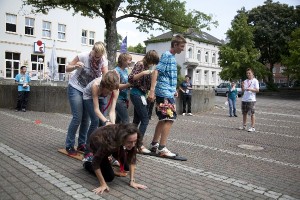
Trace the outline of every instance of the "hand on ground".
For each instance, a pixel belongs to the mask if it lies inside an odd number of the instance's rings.
[[[100,194],[98,193],[102,194],[104,194],[102,193],[106,190],[109,191],[109,187],[105,184],[106,185],[103,185],[99,187],[92,190],[95,194]]]
[[[130,182],[130,186],[136,189],[146,189],[147,187],[147,186],[133,182]]]

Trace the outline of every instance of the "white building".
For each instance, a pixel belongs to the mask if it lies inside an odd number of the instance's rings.
[[[21,66],[27,66],[29,72],[35,72],[40,69],[43,74],[47,72],[47,63],[49,62],[54,42],[55,42],[57,59],[59,66],[58,71],[62,80],[64,75],[66,64],[74,59],[78,53],[91,50],[95,42],[104,40],[104,34],[105,26],[102,18],[93,18],[84,17],[78,14],[73,16],[73,12],[60,9],[51,9],[47,15],[39,13],[37,14],[31,14],[31,6],[22,7],[22,0],[11,0],[9,1],[1,1],[0,12],[0,21],[5,23],[0,28],[0,78],[11,79],[19,72]],[[39,59],[42,58],[43,62],[39,62]]]
[[[176,58],[177,62],[181,67],[181,76],[189,75],[192,80],[192,84],[197,88],[211,87],[219,85],[221,81],[219,74],[221,69],[218,63],[219,51],[219,47],[224,42],[204,32],[200,33],[193,32],[185,36],[187,43],[185,49],[181,54],[176,54]],[[166,51],[170,49],[171,44],[171,40],[173,36],[173,32],[168,32],[149,40],[145,41],[146,45],[146,50],[148,51],[152,49],[156,50],[160,55]]]

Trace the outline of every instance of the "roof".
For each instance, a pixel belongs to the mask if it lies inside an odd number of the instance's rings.
[[[220,46],[224,44],[224,40],[220,40],[217,38],[205,32],[199,32],[193,31],[195,32],[187,33],[183,34],[185,38],[190,38],[188,39],[194,40],[200,42],[207,43]],[[170,31],[169,31],[151,39],[144,41],[147,44],[156,43],[160,42],[171,41],[173,35],[177,35]]]

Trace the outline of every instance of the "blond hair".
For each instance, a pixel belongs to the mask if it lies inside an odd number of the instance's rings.
[[[184,37],[183,36],[183,35],[177,34],[179,35],[174,36],[171,41],[171,48],[172,48],[176,45],[174,44],[179,44],[184,43],[185,45],[186,41]]]
[[[98,53],[105,56],[106,58],[107,56],[107,54],[105,46],[103,42],[98,41],[98,42],[95,43],[92,49],[95,53]]]
[[[132,60],[132,56],[128,53],[121,53],[118,58],[118,66],[120,67],[122,64],[122,62],[127,60],[130,59]]]
[[[111,91],[117,89],[119,89],[119,83],[120,85],[119,78],[119,77],[116,71],[112,70],[108,71],[102,78],[101,83],[100,81],[100,86],[103,88],[105,88]]]

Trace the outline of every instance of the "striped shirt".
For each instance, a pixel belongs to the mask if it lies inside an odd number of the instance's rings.
[[[176,91],[177,81],[177,63],[175,57],[175,55],[171,54],[170,51],[166,51],[166,52],[162,54],[161,58],[156,68],[158,70],[158,74],[157,83],[155,88],[155,92],[156,96],[168,98],[174,98],[174,95]]]

